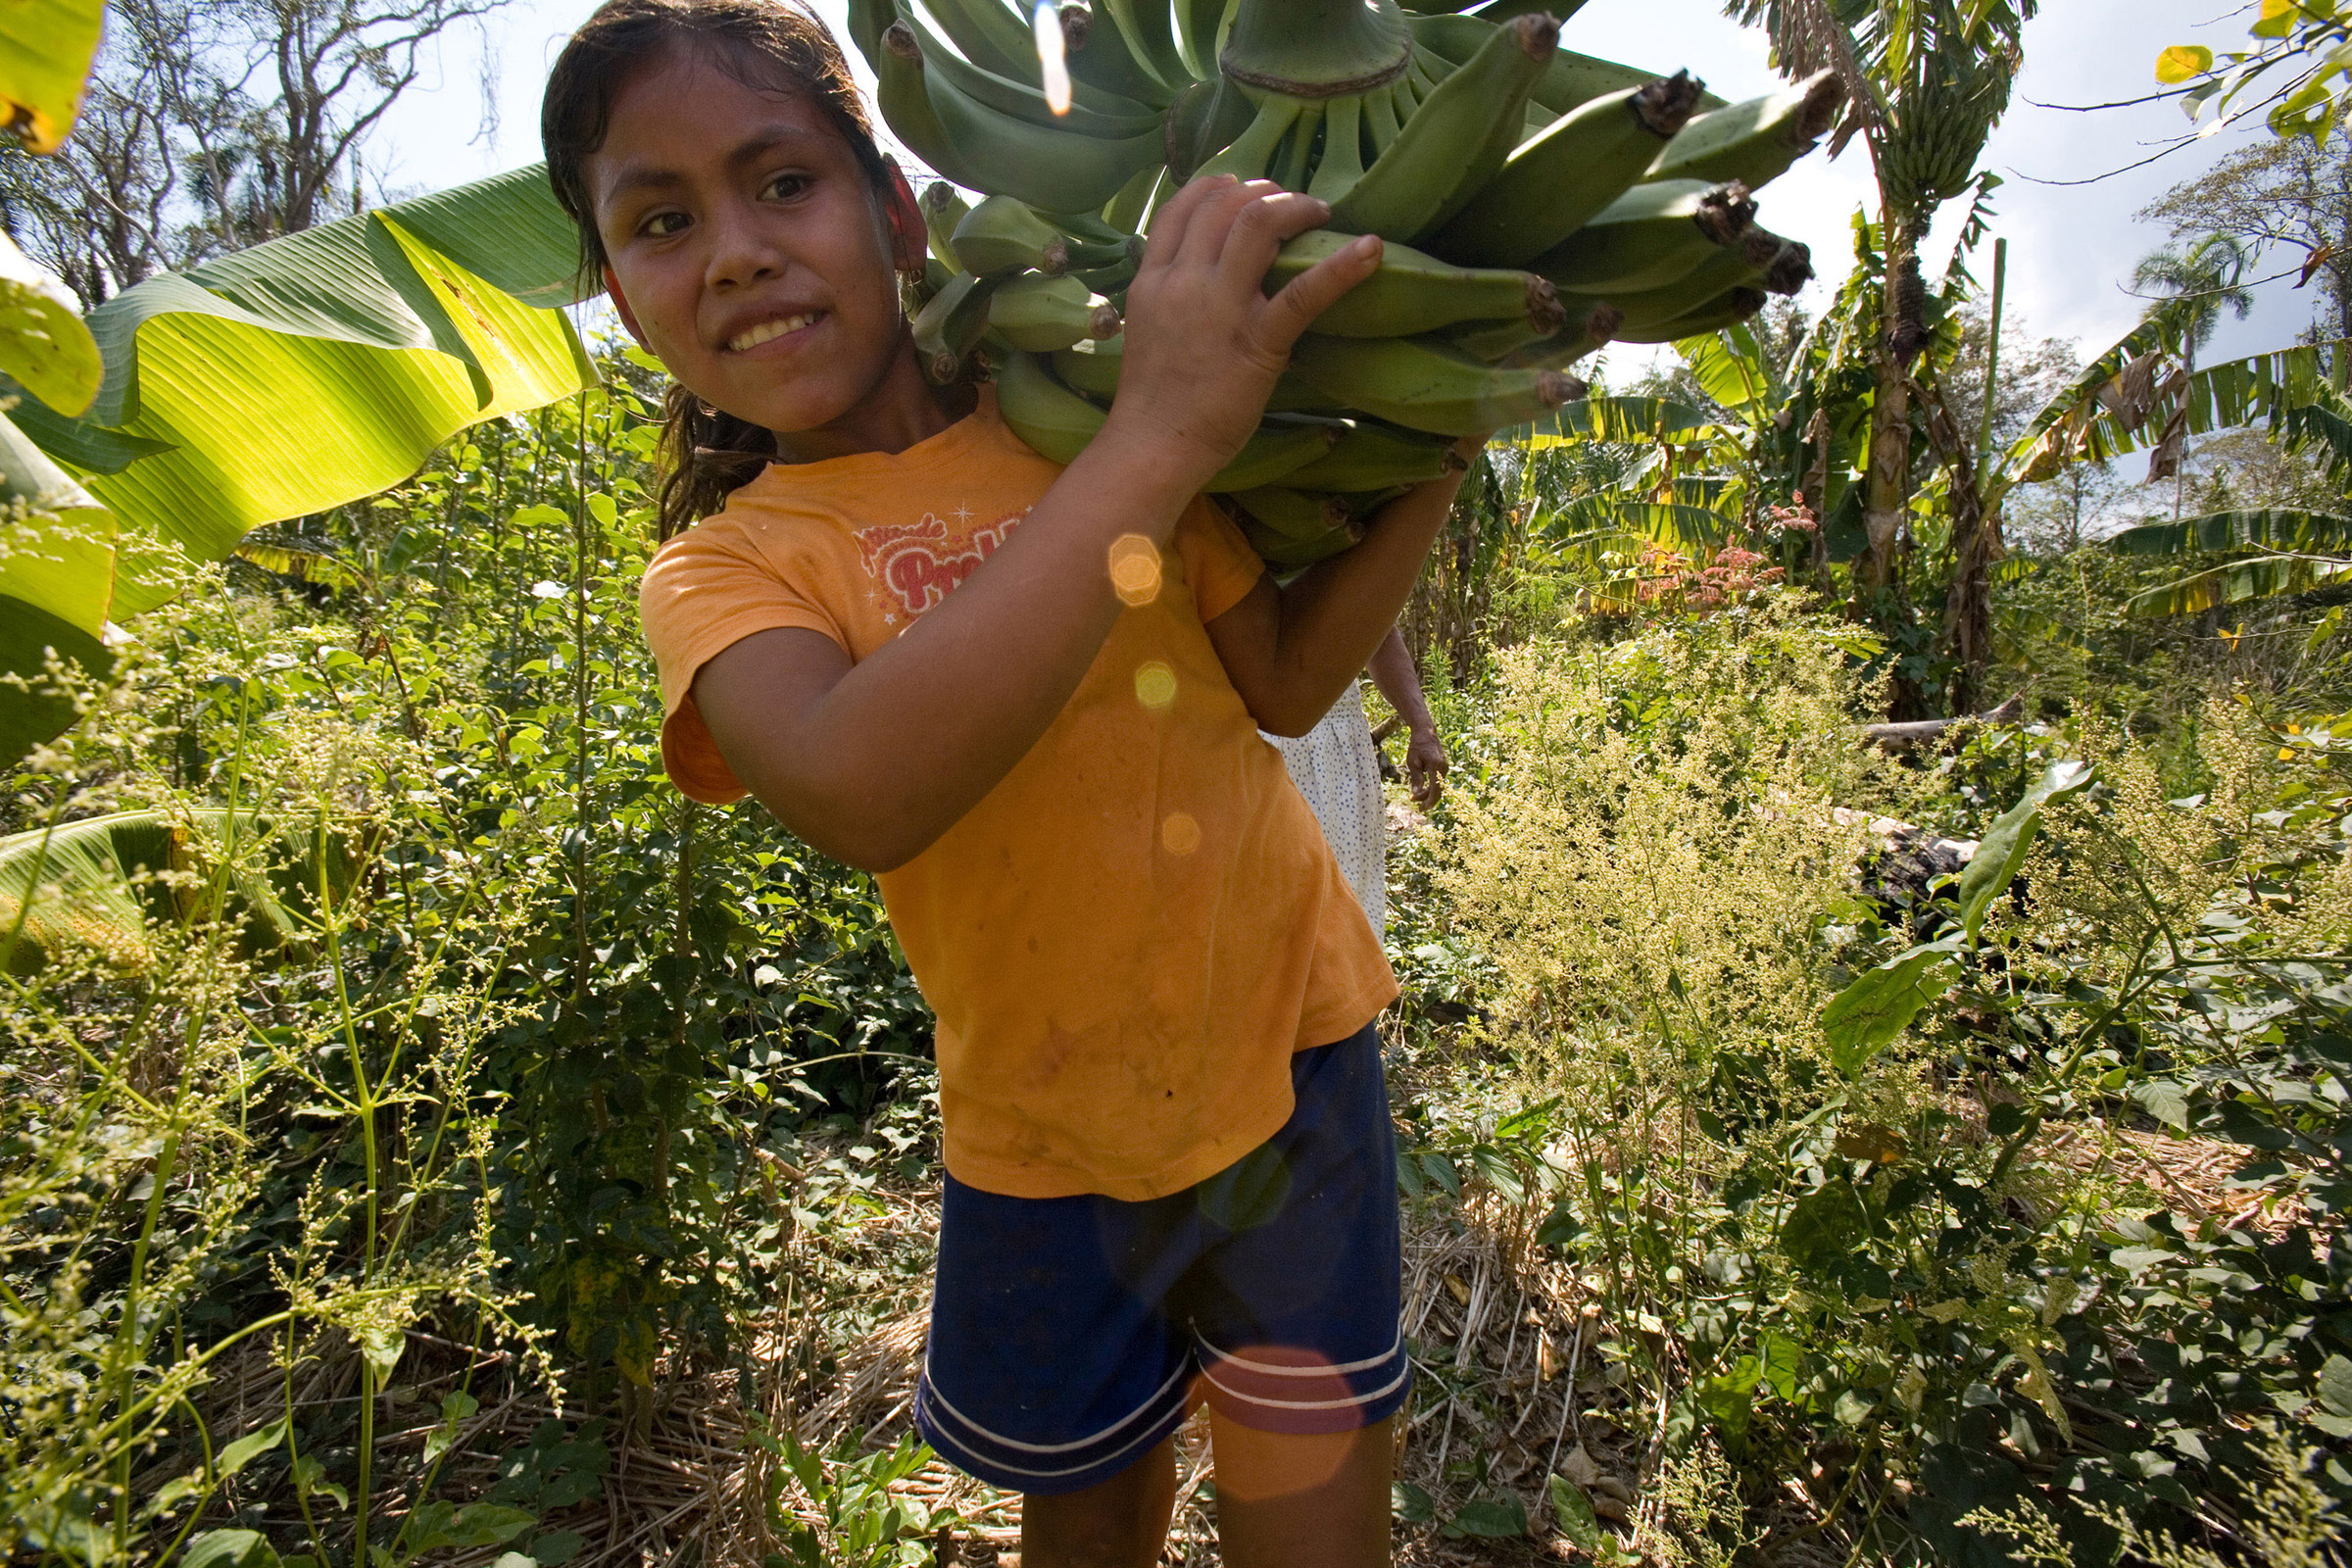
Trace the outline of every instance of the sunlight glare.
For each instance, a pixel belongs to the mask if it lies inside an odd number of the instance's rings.
[[[1044,90],[1051,109],[1057,117],[1069,114],[1072,98],[1072,86],[1066,64],[1064,33],[1055,0],[1040,0],[1035,9],[1033,27],[1042,72]]]

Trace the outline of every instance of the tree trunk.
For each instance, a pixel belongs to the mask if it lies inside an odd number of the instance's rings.
[[[1911,495],[1909,365],[1918,352],[1920,336],[1916,223],[1907,216],[1890,214],[1885,225],[1886,245],[1883,324],[1875,358],[1875,391],[1865,495],[1866,549],[1855,564],[1860,584],[1875,592],[1895,584],[1897,549]]]

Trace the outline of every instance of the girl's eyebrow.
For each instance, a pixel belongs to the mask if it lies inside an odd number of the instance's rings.
[[[773,123],[759,127],[726,154],[723,161],[731,172],[763,160],[779,150],[800,144],[822,144],[822,133],[788,123]],[[601,206],[609,208],[642,191],[670,191],[687,184],[686,176],[676,170],[641,164],[624,164],[603,190]]]

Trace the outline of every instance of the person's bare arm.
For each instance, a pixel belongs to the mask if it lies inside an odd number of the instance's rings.
[[[1408,735],[1406,776],[1415,802],[1425,809],[1433,808],[1442,797],[1449,762],[1439,736],[1414,664],[1399,628],[1395,625],[1373,655],[1368,666],[1375,685],[1405,725]]]
[[[1465,471],[1459,469],[1416,487],[1374,514],[1362,543],[1308,569],[1280,590],[1263,578],[1248,597],[1206,627],[1223,665],[1260,727],[1275,735],[1298,736],[1312,728],[1360,671],[1396,621],[1448,513]],[[1466,460],[1475,456],[1484,438],[1467,437],[1455,449]]]
[[[818,849],[865,869],[890,870],[918,855],[983,798],[1028,751],[1072,695],[1121,610],[1107,570],[1113,541],[1131,533],[1164,545],[1183,507],[1248,438],[1297,337],[1316,315],[1379,265],[1377,241],[1331,258],[1268,299],[1259,284],[1280,243],[1325,218],[1327,205],[1267,183],[1199,180],[1161,210],[1130,295],[1121,395],[1102,430],[980,568],[905,633],[858,664],[816,631],[781,628],[742,639],[702,666],[692,695],[730,769],[782,823]]]

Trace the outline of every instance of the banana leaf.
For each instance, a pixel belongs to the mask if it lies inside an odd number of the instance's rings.
[[[2205,554],[2250,549],[2278,552],[2352,552],[2352,518],[2299,511],[2276,509],[2223,512],[2174,522],[2144,524],[2123,530],[2106,541],[2109,548],[2120,554],[2149,556]]]
[[[65,729],[76,714],[74,699],[50,674],[51,659],[78,667],[81,676],[96,682],[111,672],[114,661],[102,640],[111,606],[116,555],[116,519],[7,419],[0,419],[0,766],[14,763],[34,746]]]
[[[78,415],[89,407],[99,388],[102,372],[100,351],[79,314],[78,302],[62,281],[27,258],[6,234],[0,232],[0,370],[43,403],[68,414]]]
[[[106,377],[85,424],[170,447],[86,481],[126,529],[149,532],[193,561],[222,560],[250,529],[354,501],[403,480],[451,433],[480,420],[540,406],[594,384],[595,370],[561,306],[585,298],[577,238],[535,167],[323,225],[142,283],[92,312],[89,324],[106,358]],[[167,580],[132,578],[118,586],[116,618],[155,606],[171,593]]]
[[[2273,555],[2232,562],[2143,592],[2126,603],[2126,613],[2140,617],[2191,614],[2255,599],[2308,592],[2340,582],[2352,574],[2352,559],[2300,555]]]
[[[246,945],[265,948],[301,941],[314,930],[316,870],[323,855],[330,892],[349,888],[359,864],[338,837],[309,824],[286,823],[220,808],[199,808],[178,815],[151,809],[116,813],[0,838],[0,966],[24,975],[68,950],[90,950],[118,968],[137,968],[154,960],[154,937],[201,919],[238,918]],[[207,903],[216,884],[224,897]]]
[[[52,153],[69,133],[77,115],[83,86],[101,37],[104,0],[11,0],[0,8],[0,106],[5,106],[8,122],[27,151]]]
[[[1531,427],[1538,447],[1579,440],[1624,443],[1650,442],[1669,436],[1704,436],[1716,429],[1709,416],[1694,407],[1664,397],[1591,397],[1568,405]]]

